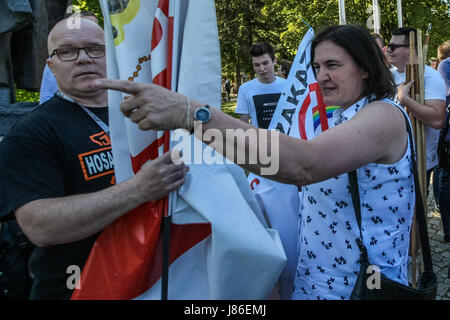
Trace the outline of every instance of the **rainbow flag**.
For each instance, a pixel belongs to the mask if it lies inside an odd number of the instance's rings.
[[[313,108],[313,127],[315,132],[317,128],[318,128],[321,123],[321,121],[319,113],[319,107],[317,106]],[[327,106],[325,107],[326,113],[327,119],[328,119],[332,118],[333,114],[333,112],[339,108],[338,106]]]

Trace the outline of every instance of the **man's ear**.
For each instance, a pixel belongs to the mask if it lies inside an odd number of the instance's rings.
[[[277,64],[277,60],[278,59],[274,58],[273,63],[275,66]]]
[[[46,63],[54,77],[56,78],[56,74],[58,74],[54,71],[56,71],[55,61],[53,59],[49,58],[47,58]]]
[[[48,67],[49,67],[53,74],[54,65],[54,62],[51,58],[47,58],[46,63]]]

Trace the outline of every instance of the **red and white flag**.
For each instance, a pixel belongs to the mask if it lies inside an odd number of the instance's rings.
[[[263,299],[268,297],[285,263],[286,259],[278,234],[264,226],[260,218],[260,211],[248,187],[243,170],[234,165],[207,165],[202,163],[191,166],[184,186],[172,194],[169,202],[172,216],[170,243],[168,299]],[[100,0],[105,19],[108,77],[143,82],[153,82],[213,106],[220,106],[220,86],[221,78],[220,51],[214,0],[130,0],[126,2]],[[161,222],[168,205],[163,199],[142,205],[111,224],[98,237],[82,272],[80,281],[71,299],[161,299],[161,261],[162,257]],[[169,147],[169,135],[151,131],[142,131],[120,113],[119,105],[123,98],[122,93],[109,91],[110,129],[117,183],[130,179],[146,161],[154,159]],[[192,146],[201,143],[191,135]],[[210,148],[202,144],[202,149]]]

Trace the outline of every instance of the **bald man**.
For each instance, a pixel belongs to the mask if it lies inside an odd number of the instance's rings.
[[[58,89],[56,80],[47,63],[44,68],[41,83],[39,99],[39,104],[42,104],[51,98],[56,93]],[[80,18],[86,19],[98,24],[98,20],[95,14],[90,11],[81,11],[70,16],[70,18],[75,19],[82,19]]]
[[[81,270],[99,233],[107,226],[126,213],[142,204],[165,196],[182,185],[188,168],[182,163],[174,165],[169,154],[144,164],[134,177],[115,186],[113,162],[108,127],[107,90],[91,90],[91,81],[106,76],[105,46],[103,30],[95,23],[81,18],[80,29],[72,29],[65,19],[53,28],[48,37],[49,59],[47,63],[57,80],[59,91],[54,97],[17,122],[0,145],[0,217],[15,217],[26,235],[37,247],[30,258],[30,271],[34,277],[30,299],[70,299],[75,282],[73,276]]]

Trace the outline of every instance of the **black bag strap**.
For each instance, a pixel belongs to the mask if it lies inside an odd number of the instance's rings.
[[[363,237],[361,227],[362,223],[361,220],[361,213],[360,198],[356,170],[354,170],[348,173],[349,180],[351,196],[357,222],[359,229],[360,237],[356,241],[359,249],[361,253],[361,262],[368,262],[368,257],[367,250],[363,243]]]
[[[4,222],[6,222],[10,221],[15,220],[15,216],[13,212],[12,212],[8,214],[0,217],[0,224]]]
[[[412,131],[406,114],[402,111],[405,118],[409,139],[411,154],[411,161],[413,169],[416,201],[416,218],[418,222],[420,239],[422,247],[422,253],[424,264],[424,272],[432,272],[432,259],[427,228],[427,224],[424,207],[418,176],[417,166],[414,148],[413,145],[414,141],[412,137]],[[357,243],[362,255],[362,260],[366,259],[368,261],[367,251],[362,240],[363,240],[361,228],[361,212],[359,190],[356,171],[356,169],[348,173],[353,206],[360,233],[360,239],[357,239]]]

